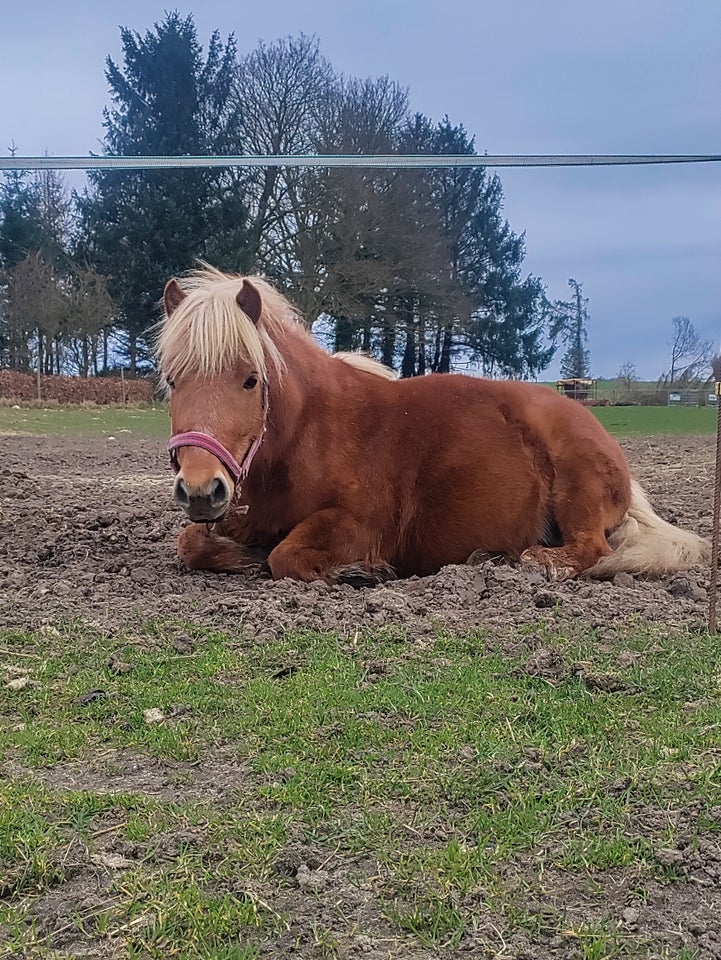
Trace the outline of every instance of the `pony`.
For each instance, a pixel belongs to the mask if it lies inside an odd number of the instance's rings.
[[[265,569],[275,578],[363,584],[390,578],[432,574],[447,564],[460,564],[479,552],[539,566],[557,581],[582,574],[608,578],[621,571],[657,575],[690,568],[708,559],[709,543],[660,519],[633,478],[621,448],[587,408],[543,385],[442,373],[402,380],[371,359],[355,354],[331,355],[316,343],[290,302],[264,279],[226,274],[207,267],[166,284],[155,349],[169,392],[174,499],[192,522],[181,531],[176,550],[186,568],[243,574]]]

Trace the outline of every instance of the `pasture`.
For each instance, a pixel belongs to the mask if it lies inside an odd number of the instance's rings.
[[[167,405],[159,403],[152,405],[137,405],[126,409],[109,406],[22,406],[0,405],[0,433],[23,433],[56,435],[71,434],[107,435],[126,433],[153,438],[167,438],[169,429]],[[702,435],[715,433],[717,413],[713,407],[650,407],[598,407],[591,410],[609,432],[618,437],[660,435]]]
[[[0,469],[0,858],[0,956],[127,958],[432,958],[714,958],[721,948],[721,714],[717,639],[703,632],[707,580],[703,572],[651,581],[619,575],[614,582],[547,582],[539,573],[486,562],[368,589],[183,572],[173,556],[180,516],[170,502],[170,477],[162,441],[169,429],[166,409],[21,409],[0,406],[3,463]],[[715,410],[603,407],[595,412],[623,441],[631,463],[663,516],[709,534]]]

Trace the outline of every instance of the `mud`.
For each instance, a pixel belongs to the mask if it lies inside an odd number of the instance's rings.
[[[619,574],[612,583],[578,579],[561,584],[547,582],[540,572],[484,560],[476,565],[446,567],[434,576],[398,581],[359,590],[349,585],[333,586],[184,571],[175,556],[175,539],[183,521],[170,500],[170,478],[162,443],[155,440],[5,436],[0,483],[0,625],[36,626],[79,614],[98,625],[113,626],[159,613],[190,621],[229,620],[246,636],[264,639],[287,627],[336,630],[343,634],[390,625],[422,634],[443,626],[461,630],[482,626],[492,633],[503,632],[505,626],[537,622],[559,624],[582,621],[603,634],[634,618],[690,625],[703,623],[707,601],[706,571],[651,580]],[[662,517],[708,535],[710,530],[713,450],[709,437],[632,439],[623,443],[635,471]]]

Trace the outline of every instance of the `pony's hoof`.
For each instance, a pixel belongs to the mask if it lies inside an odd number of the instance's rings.
[[[520,559],[521,563],[531,569],[543,571],[548,579],[555,582],[560,582],[574,577],[577,571],[571,566],[558,562],[555,557],[549,557],[548,553],[552,551],[547,548],[529,548],[522,553]]]

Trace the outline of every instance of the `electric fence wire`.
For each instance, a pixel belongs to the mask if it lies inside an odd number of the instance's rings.
[[[238,155],[216,156],[150,156],[52,157],[0,157],[0,171],[59,170],[121,170],[207,168],[228,166],[239,167],[300,167],[413,169],[487,167],[566,167],[621,166],[721,163],[721,154],[691,155],[426,155],[387,154],[383,155]]]

